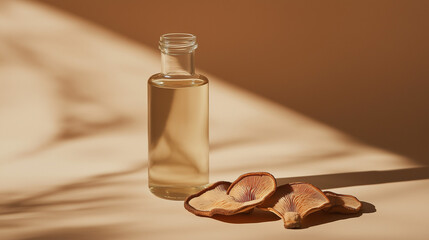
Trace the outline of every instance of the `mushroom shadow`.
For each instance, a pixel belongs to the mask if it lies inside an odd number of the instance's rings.
[[[214,215],[212,218],[223,222],[236,224],[257,223],[275,221],[279,220],[280,218],[276,215],[270,212],[264,211],[257,208],[256,208],[250,213],[242,213],[234,215],[227,216],[223,215]]]
[[[361,200],[362,205],[361,212],[353,214],[328,213],[324,211],[319,211],[311,214],[304,218],[301,229],[303,229],[333,222],[352,218],[356,218],[362,216],[363,214],[367,214],[376,212],[376,209],[374,205],[368,202],[362,201]]]
[[[376,212],[375,206],[369,202],[361,201],[362,205],[361,212],[354,214],[350,214],[328,213],[323,211],[319,211],[311,214],[306,217],[303,222],[302,229],[307,228],[319,225],[337,221],[352,218],[356,218],[362,216],[363,214],[367,214]],[[282,219],[273,213],[255,208],[252,213],[243,213],[229,216],[219,215],[214,215],[212,218],[223,222],[235,224],[239,224],[256,223],[277,221]]]

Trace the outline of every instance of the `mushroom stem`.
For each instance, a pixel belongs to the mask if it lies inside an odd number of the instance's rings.
[[[289,229],[294,228],[300,228],[301,226],[301,219],[300,215],[296,212],[287,212],[283,215],[284,221],[284,227]]]

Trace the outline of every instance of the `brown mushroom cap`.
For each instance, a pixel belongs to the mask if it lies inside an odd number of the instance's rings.
[[[236,201],[241,202],[246,202],[256,200],[264,199],[270,196],[275,192],[276,188],[276,181],[274,177],[270,174],[265,172],[259,172],[255,173],[249,173],[241,175],[238,179],[234,181],[228,189],[227,194],[233,197]]]
[[[278,187],[274,195],[269,198],[262,204],[257,207],[263,210],[270,211],[274,213],[283,219],[285,228],[300,228],[302,219],[309,214],[324,208],[330,205],[329,199],[324,195],[320,189],[308,183],[291,183]]]
[[[356,197],[349,195],[338,194],[333,192],[327,191],[323,193],[328,197],[330,201],[332,206],[328,208],[325,209],[325,211],[335,213],[351,214],[359,212],[362,206],[362,204]]]
[[[185,200],[184,205],[187,210],[199,216],[213,216],[214,214],[231,215],[247,211],[260,204],[274,193],[276,189],[276,183],[275,179],[271,174],[263,172],[258,172],[256,173],[250,173],[242,175],[235,181],[232,184],[228,182],[218,182],[213,184],[200,192],[190,196]]]

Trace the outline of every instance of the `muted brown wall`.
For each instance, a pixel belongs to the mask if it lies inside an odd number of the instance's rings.
[[[40,0],[45,3],[83,17],[156,49],[159,35],[169,32],[188,32],[196,34],[200,45],[197,56],[198,67],[231,83],[251,91],[341,130],[367,143],[406,155],[420,162],[429,162],[429,1],[243,1],[180,1],[166,0],[160,1],[118,0]]]

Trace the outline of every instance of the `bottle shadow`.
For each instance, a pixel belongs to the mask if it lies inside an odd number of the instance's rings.
[[[293,182],[307,182],[313,184],[321,189],[337,188],[355,186],[368,185],[397,182],[418,180],[429,179],[429,167],[421,167],[402,169],[379,171],[371,171],[353,172],[330,174],[282,178],[276,179],[278,186]],[[372,204],[362,200],[362,208],[360,213],[354,214],[346,214],[328,213],[321,211],[309,215],[304,219],[302,228],[307,228],[319,225],[351,218],[356,218],[361,216],[364,214],[376,213],[376,207]],[[215,215],[213,218],[219,221],[235,224],[257,223],[275,221],[281,219],[273,213],[260,210],[256,208],[251,214],[242,214],[227,216]]]

